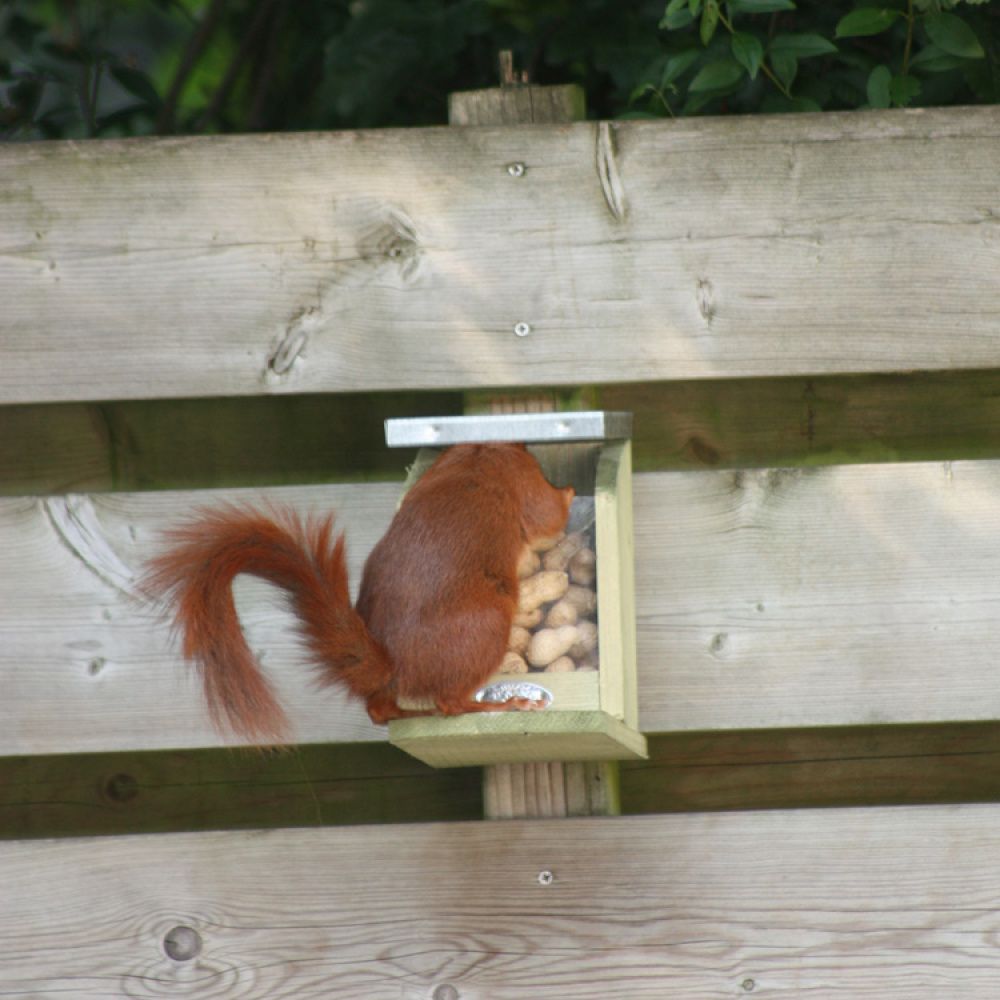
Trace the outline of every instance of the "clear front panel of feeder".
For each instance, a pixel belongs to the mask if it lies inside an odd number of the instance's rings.
[[[593,497],[582,496],[574,499],[565,533],[540,543],[521,560],[519,589],[519,605],[511,635],[510,648],[500,669],[503,674],[537,674],[598,670],[597,586],[594,505]]]

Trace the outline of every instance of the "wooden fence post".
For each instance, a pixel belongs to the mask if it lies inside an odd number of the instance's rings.
[[[484,811],[486,818],[496,819],[618,814],[619,810],[618,765],[614,762],[540,762],[536,763],[491,765],[484,769]],[[511,52],[502,52],[499,58],[502,87],[484,90],[449,94],[449,124],[453,126],[569,123],[585,119],[585,100],[582,88],[576,85],[536,86],[514,75]],[[555,408],[554,396],[518,400],[503,410],[550,410]],[[496,403],[491,408],[497,413],[502,407]]]

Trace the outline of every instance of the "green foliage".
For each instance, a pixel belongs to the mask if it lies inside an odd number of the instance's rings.
[[[102,134],[115,129],[130,132],[135,117],[153,115],[160,102],[159,92],[147,73],[137,68],[138,60],[149,53],[148,39],[158,36],[166,42],[178,42],[190,25],[177,23],[162,4],[125,0],[76,4],[6,0],[0,11],[0,134],[42,137],[75,137]],[[134,38],[136,45],[115,47],[112,38]]]
[[[775,0],[467,0],[5,0],[0,5],[0,137],[17,139],[441,124],[446,120],[447,93],[497,85],[496,53],[510,48],[517,64],[536,83],[581,83],[594,117],[636,117],[977,103],[1000,101],[1000,1],[894,0],[884,4]]]
[[[777,0],[668,0],[659,24],[663,40],[663,54],[648,67],[630,96],[634,115],[673,115],[857,109],[1000,101],[1000,22],[997,5],[947,0],[894,0],[880,5]],[[676,58],[683,52],[687,59],[683,72],[676,72]]]

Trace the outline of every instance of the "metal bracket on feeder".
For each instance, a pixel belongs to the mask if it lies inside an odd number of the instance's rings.
[[[389,447],[444,447],[459,443],[508,441],[531,443],[558,443],[628,439],[632,432],[632,413],[607,411],[571,411],[563,412],[500,414],[441,417],[398,418],[385,421],[386,442]]]

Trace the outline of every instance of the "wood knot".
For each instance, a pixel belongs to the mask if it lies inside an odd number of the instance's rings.
[[[167,932],[163,941],[164,951],[170,959],[180,962],[190,961],[201,953],[203,943],[200,935],[194,928],[184,925],[177,925]]]
[[[706,278],[700,278],[697,283],[696,294],[696,300],[699,311],[706,323],[710,325],[716,312],[716,307],[714,299],[714,290],[711,282]]]
[[[411,280],[419,265],[420,247],[415,223],[404,211],[396,206],[388,206],[384,212],[384,224],[375,233],[375,244],[379,252],[396,264],[401,278],[405,281]]]
[[[319,305],[301,309],[287,325],[276,347],[269,357],[267,363],[267,368],[276,375],[285,375],[289,373],[309,342],[311,334],[321,321],[322,311]]]
[[[692,435],[688,440],[683,449],[685,456],[694,464],[707,467],[714,467],[719,465],[722,457],[718,449],[698,435]]]
[[[626,209],[624,188],[618,168],[612,130],[610,122],[601,122],[598,127],[596,159],[599,179],[605,199],[610,211],[617,221],[623,221]]]
[[[123,804],[132,801],[139,795],[140,789],[139,781],[132,775],[125,773],[117,773],[106,778],[104,785],[104,793],[106,798],[114,802]]]

